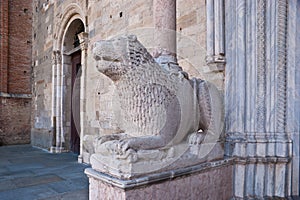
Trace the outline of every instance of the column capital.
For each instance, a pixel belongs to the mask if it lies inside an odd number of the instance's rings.
[[[52,64],[55,65],[57,64],[57,60],[56,57],[57,59],[56,52],[57,51],[53,51],[51,57]]]
[[[60,64],[62,60],[61,52],[58,50],[55,52],[56,58],[56,64]]]
[[[80,42],[80,46],[82,51],[87,50],[88,44],[88,33],[86,32],[82,32],[78,34],[79,42]]]

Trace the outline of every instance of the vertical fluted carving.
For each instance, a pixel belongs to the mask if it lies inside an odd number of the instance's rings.
[[[286,50],[287,20],[287,0],[279,0],[277,6],[278,18],[277,25],[278,29],[277,40],[278,59],[277,64],[277,85],[278,89],[277,98],[277,132],[283,132],[285,131],[286,123],[286,94],[287,77],[286,66],[286,54],[287,48]]]
[[[257,126],[256,130],[259,132],[264,132],[265,130],[266,104],[265,106],[266,84],[266,55],[265,48],[266,50],[265,41],[266,37],[265,33],[266,29],[265,22],[266,4],[265,0],[258,0],[257,9],[257,92],[256,101],[257,111],[256,116],[257,122]]]

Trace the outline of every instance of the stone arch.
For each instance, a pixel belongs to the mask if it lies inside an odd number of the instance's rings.
[[[53,65],[53,75],[52,79],[54,84],[52,92],[53,96],[52,100],[53,120],[53,127],[55,128],[54,141],[55,151],[60,152],[64,150],[70,150],[69,140],[70,140],[70,121],[71,106],[67,102],[71,99],[72,87],[70,90],[70,82],[72,70],[72,66],[70,66],[71,61],[72,57],[72,53],[77,53],[81,54],[81,60],[82,64],[81,71],[81,76],[77,79],[80,83],[80,90],[82,89],[81,86],[85,86],[85,73],[82,72],[85,67],[87,43],[86,41],[87,33],[86,35],[87,26],[85,20],[85,16],[83,10],[76,4],[71,4],[61,13],[64,13],[56,25],[58,34],[54,36],[54,48],[53,55],[55,55],[55,61]],[[65,44],[66,38],[70,32],[70,28],[74,28],[74,24],[83,24],[83,33],[80,39],[79,46],[75,49],[66,49]],[[80,99],[85,99],[80,95],[84,95],[84,92],[79,92],[80,96]],[[84,105],[80,105],[80,114],[83,110]],[[80,115],[80,122],[76,123],[81,125],[83,119]],[[71,31],[72,33],[75,31]]]
[[[73,20],[78,19],[79,19],[83,22],[85,29],[87,28],[86,21],[85,23],[84,16],[85,16],[83,11],[77,4],[73,3],[63,10],[65,11],[61,12],[64,13],[60,21],[57,25],[58,26],[57,31],[58,34],[56,36],[56,44],[54,45],[54,49],[59,50],[62,48],[63,41],[67,28],[69,27]]]

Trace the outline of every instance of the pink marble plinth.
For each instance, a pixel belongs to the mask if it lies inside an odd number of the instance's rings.
[[[89,178],[90,185],[89,188],[89,196],[90,200],[101,199],[135,200],[146,199],[161,199],[165,200],[186,199],[195,199],[223,200],[230,199],[233,195],[232,181],[233,179],[233,164],[232,160],[223,160],[221,161],[206,163],[200,165],[178,170],[161,173],[130,180],[121,180],[102,173],[100,173],[90,168],[85,171]]]

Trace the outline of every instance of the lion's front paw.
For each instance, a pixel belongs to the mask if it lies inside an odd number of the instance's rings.
[[[203,132],[195,132],[197,133],[192,133],[189,138],[189,144],[192,145],[200,145],[203,141],[205,137],[205,133]]]
[[[135,151],[132,147],[132,140],[130,139],[120,139],[122,140],[117,140],[109,142],[110,143],[108,148],[111,154],[116,156],[117,158],[122,159],[126,159],[130,162],[134,162],[137,160],[136,149]]]
[[[122,139],[117,142],[117,144],[116,149],[118,154],[121,155],[125,155],[128,150],[131,149],[132,149],[132,144],[133,142],[131,138],[129,139]]]
[[[121,136],[122,135],[117,134],[113,134],[111,135],[106,135],[100,136],[95,138],[94,143],[95,146],[98,146],[108,141],[117,140],[119,140]]]
[[[119,140],[113,140],[107,141],[102,144],[103,147],[104,145],[106,149],[113,155],[120,155],[118,156],[126,155],[129,150],[133,148],[131,148],[131,142],[133,142],[129,139],[121,139]]]

